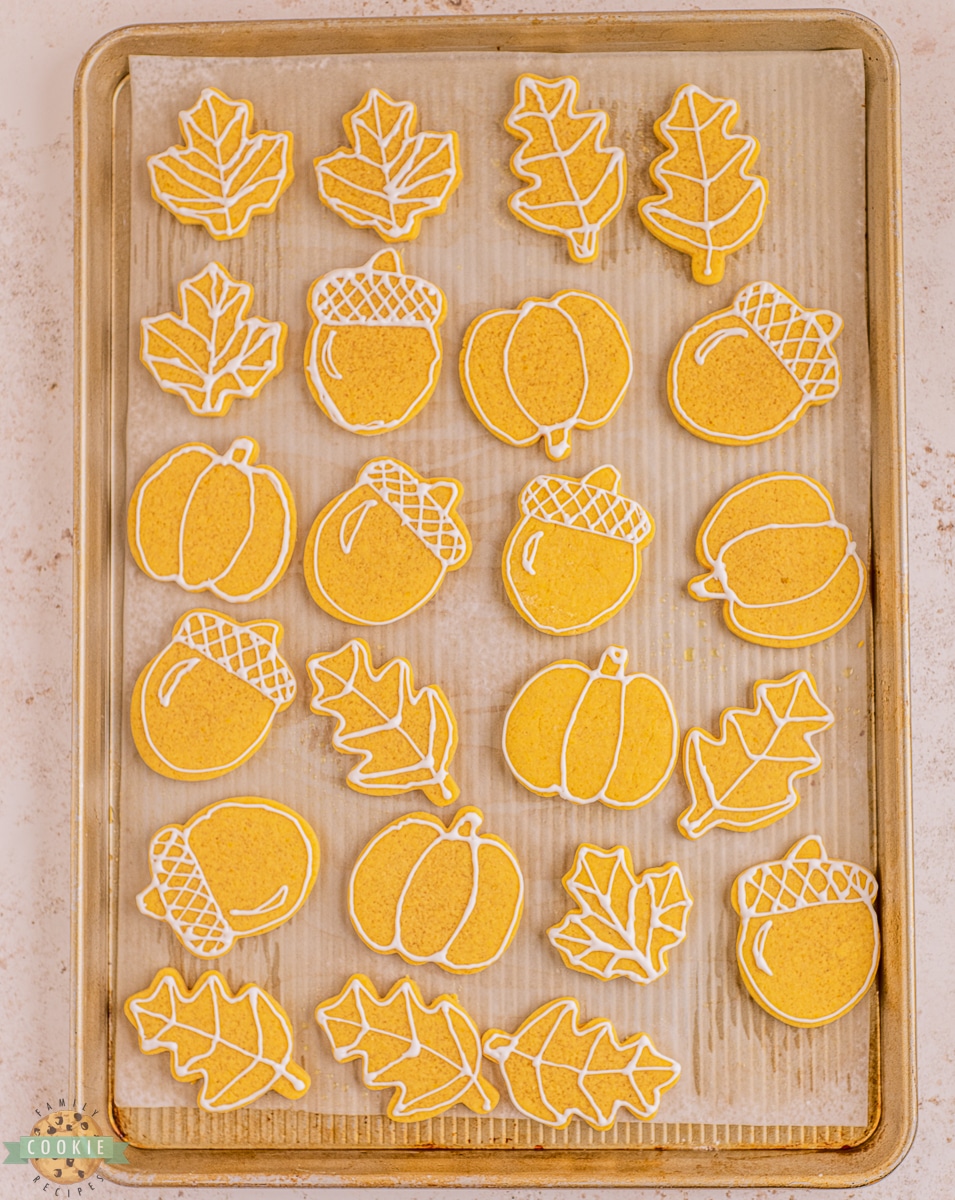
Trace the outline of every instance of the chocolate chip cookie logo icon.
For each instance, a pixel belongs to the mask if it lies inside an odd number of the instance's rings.
[[[56,1185],[55,1196],[64,1198],[81,1197],[96,1190],[96,1183],[105,1181],[99,1170],[104,1162],[125,1163],[126,1144],[102,1133],[95,1119],[97,1111],[74,1100],[73,1107],[67,1107],[65,1099],[61,1098],[58,1109],[50,1102],[34,1110],[35,1120],[30,1133],[14,1141],[4,1142],[7,1154],[3,1165],[29,1165],[36,1171],[33,1181],[48,1190],[51,1183]]]

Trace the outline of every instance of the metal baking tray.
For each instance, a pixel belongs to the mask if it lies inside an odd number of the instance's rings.
[[[76,173],[75,643],[73,833],[73,1090],[109,1112],[117,1133],[131,1140],[128,1165],[103,1166],[102,1173],[120,1183],[148,1185],[579,1186],[858,1186],[886,1174],[904,1155],[915,1132],[915,1093],[904,432],[902,362],[898,67],[885,34],[862,16],[826,11],[309,21],[140,26],[114,32],[92,48],[78,71],[75,101]],[[869,1026],[868,1115],[865,1125],[755,1125],[665,1121],[620,1125],[612,1137],[577,1128],[555,1135],[512,1119],[453,1118],[411,1135],[382,1117],[254,1108],[224,1120],[184,1108],[160,1109],[143,1121],[114,1100],[115,1035],[122,997],[116,991],[120,776],[123,571],[124,447],[130,325],[129,288],[131,206],[129,60],[134,55],[249,58],[507,51],[529,55],[848,50],[861,50],[865,84],[866,286],[871,436],[871,622],[867,632],[869,769],[874,854],[881,886],[882,966]]]

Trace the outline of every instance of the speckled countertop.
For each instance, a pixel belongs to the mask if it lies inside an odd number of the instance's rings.
[[[5,366],[0,392],[4,469],[0,474],[0,547],[6,584],[0,597],[0,660],[9,679],[0,692],[0,744],[3,851],[0,956],[0,1137],[10,1140],[26,1131],[34,1108],[62,1094],[68,1079],[72,471],[72,86],[75,69],[86,48],[111,29],[137,22],[479,12],[596,11],[609,5],[583,0],[496,3],[490,0],[85,0],[36,0],[5,6],[0,61],[0,214],[0,338]],[[955,824],[949,816],[955,771],[955,639],[951,634],[951,595],[955,577],[955,390],[951,345],[955,327],[955,135],[949,86],[955,61],[955,8],[949,0],[860,0],[855,6],[880,24],[894,42],[902,62],[907,367],[920,1096],[918,1135],[909,1156],[891,1176],[870,1188],[846,1191],[691,1192],[692,1198],[864,1196],[873,1200],[948,1200],[955,1192],[955,1039],[951,1014],[955,980],[955,928],[948,910],[955,899]],[[0,1167],[0,1200],[44,1194],[27,1168]],[[138,1191],[142,1199],[203,1196],[208,1191]],[[672,4],[688,10],[728,7],[717,0]],[[618,10],[649,10],[662,5],[616,0]],[[641,1200],[679,1193],[619,1189]],[[95,1196],[119,1195],[122,1188],[97,1183]],[[306,1193],[285,1190],[260,1194],[289,1198]],[[591,1199],[593,1189],[557,1194]],[[785,7],[763,0],[743,8]]]

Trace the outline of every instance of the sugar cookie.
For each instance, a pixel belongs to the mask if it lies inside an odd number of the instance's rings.
[[[755,683],[753,709],[728,708],[721,714],[719,739],[699,728],[690,729],[684,742],[683,773],[693,801],[678,818],[678,827],[684,836],[695,841],[714,827],[742,831],[762,828],[781,818],[800,802],[795,780],[819,770],[822,760],[814,744],[815,736],[833,724],[834,715],[818,696],[813,675],[804,669],[777,680],[762,680]]]
[[[165,454],[144,473],[132,496],[128,512],[128,540],[134,560],[145,573],[157,581],[172,581],[188,592],[212,591],[219,599],[242,603],[260,598],[281,579],[291,560],[296,535],[296,511],[289,484],[274,468],[256,464],[260,448],[254,439],[244,437],[234,440],[222,456],[204,443],[186,443]]]
[[[579,634],[604,623],[625,605],[635,590],[641,573],[641,550],[653,539],[654,520],[636,501],[619,494],[620,474],[615,466],[604,464],[582,477],[539,475],[524,487],[520,496],[521,519],[510,534],[503,552],[502,570],[507,595],[521,616],[541,632],[559,635]]]
[[[825,404],[837,394],[841,383],[841,368],[832,345],[844,326],[842,318],[832,311],[804,309],[790,293],[770,282],[756,282],[738,292],[732,304],[696,322],[680,340],[669,362],[668,393],[671,409],[681,425],[702,439],[730,446],[763,442],[793,427],[811,406]]]
[[[511,157],[511,171],[519,178],[528,181],[528,185],[509,195],[508,206],[517,219],[534,230],[565,238],[571,259],[581,263],[594,261],[599,254],[599,231],[622,209],[627,183],[626,157],[622,149],[603,146],[609,127],[609,115],[601,110],[576,110],[580,84],[572,75],[549,80],[529,73],[520,75],[515,84],[515,103],[504,121],[505,129],[522,141]]]
[[[173,824],[162,827],[152,838],[148,849],[152,883],[136,897],[140,913],[166,922],[184,947],[199,958],[215,958],[227,953],[238,939],[266,932],[286,922],[302,907],[316,880],[320,858],[318,841],[310,825],[297,813],[278,802],[257,797],[236,797],[204,807],[183,825]]]
[[[269,993],[255,984],[246,984],[234,995],[222,974],[213,970],[205,972],[190,989],[177,970],[167,967],[158,972],[149,987],[127,998],[124,1012],[137,1031],[141,1050],[146,1054],[170,1053],[170,1071],[177,1082],[202,1081],[197,1099],[199,1107],[211,1113],[231,1111],[245,1106],[272,1090],[289,1099],[300,1099],[310,1087],[310,1076],[292,1059],[293,1041],[292,1025],[285,1011]]]
[[[373,435],[392,430],[406,423],[422,409],[436,388],[443,352],[438,328],[446,317],[446,299],[440,288],[424,279],[404,272],[401,254],[396,250],[383,250],[358,269],[337,269],[314,281],[307,301],[313,324],[305,350],[305,371],[311,394],[322,411],[339,426],[354,433]]]
[[[677,90],[667,112],[655,122],[654,133],[668,149],[650,163],[651,181],[664,190],[664,194],[642,198],[637,207],[645,228],[663,243],[690,256],[693,279],[700,284],[716,284],[723,278],[726,257],[753,239],[762,222],[767,204],[768,182],[750,171],[760,151],[759,141],[750,136],[730,133],[740,113],[737,101],[711,96],[695,85],[687,84]]]
[[[259,620],[242,624],[212,610],[196,609],[185,613],[176,623],[170,643],[145,666],[136,683],[131,702],[131,727],[134,742],[146,765],[166,777],[185,780],[211,779],[226,773],[245,761],[260,748],[269,734],[275,715],[289,707],[295,695],[296,681],[277,649],[284,631],[277,621]]]
[[[398,818],[381,829],[363,850],[354,867],[349,884],[349,915],[357,933],[370,948],[382,954],[396,954],[411,964],[434,963],[452,973],[475,973],[499,960],[515,936],[523,909],[524,881],[517,859],[509,846],[497,836],[479,833],[484,817],[476,807],[458,809],[448,826],[430,813],[416,813]]]
[[[872,874],[857,864],[829,859],[820,838],[811,835],[794,844],[783,860],[758,864],[739,875],[732,888],[732,905],[741,918],[736,947],[738,968],[748,992],[761,1007],[783,1022],[798,1028],[826,1025],[847,1013],[862,999],[874,979],[880,955],[879,925],[874,906],[878,886]]]
[[[689,592],[696,600],[724,600],[723,613],[727,626],[743,640],[774,647],[802,647],[822,641],[844,627],[861,607],[866,587],[866,572],[848,528],[836,520],[830,494],[816,481],[796,473],[777,472],[747,479],[727,492],[706,517],[696,540],[697,559],[710,571],[689,581]]]
[[[636,808],[647,803],[664,788],[676,764],[680,732],[671,700],[660,682],[645,674],[626,674],[628,650],[612,645],[605,650],[595,670],[576,660],[560,660],[542,669],[523,685],[506,713],[503,736],[504,760],[521,785],[541,795],[556,795],[580,805],[598,801],[612,808]]]
[[[646,1034],[640,1033],[620,1042],[609,1020],[595,1019],[581,1026],[578,1000],[566,997],[545,1004],[527,1017],[513,1036],[495,1028],[487,1031],[482,1038],[484,1054],[499,1064],[512,1102],[523,1114],[548,1126],[564,1129],[576,1115],[596,1130],[610,1129],[623,1109],[644,1121],[652,1118],[658,1110],[662,1095],[679,1080],[680,1064],[657,1051]]]
[[[572,430],[598,428],[614,416],[632,376],[632,354],[626,330],[613,308],[595,296],[575,289],[557,293],[548,300],[530,297],[517,309],[494,309],[475,319],[466,331],[459,366],[462,388],[473,412],[494,435],[512,446],[528,446],[542,439],[548,457],[557,461],[570,455]]]
[[[447,478],[426,479],[400,461],[385,457],[367,461],[352,487],[332,500],[318,515],[307,538],[304,554],[305,581],[314,601],[329,614],[347,622],[364,625],[387,624],[415,612],[437,592],[447,572],[459,569],[471,555],[471,540],[457,509],[463,490],[459,481]]]
[[[373,228],[383,240],[393,242],[417,238],[423,217],[441,214],[462,178],[457,133],[425,131],[414,134],[418,119],[417,107],[411,101],[396,101],[376,87],[366,93],[359,104],[342,118],[349,145],[314,160],[321,201],[354,228]]]
[[[293,183],[292,133],[262,130],[252,135],[253,106],[248,100],[234,101],[215,87],[203,89],[194,107],[179,113],[179,125],[184,145],[176,145],[146,159],[154,199],[184,224],[202,224],[217,241],[245,236],[255,215],[274,212],[280,196]]]

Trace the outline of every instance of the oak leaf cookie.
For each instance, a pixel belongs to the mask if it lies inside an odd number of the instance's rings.
[[[457,133],[453,132],[415,131],[418,119],[417,107],[411,101],[396,101],[378,88],[371,88],[356,107],[344,115],[343,122],[349,145],[314,160],[321,201],[353,227],[374,229],[384,241],[394,242],[417,238],[423,218],[442,213],[462,177]]]
[[[456,510],[463,491],[460,481],[448,478],[426,479],[399,460],[383,457],[368,461],[358,474],[355,485],[329,502],[313,523],[304,550],[305,579],[312,598],[325,612],[346,622],[364,625],[388,624],[417,610],[435,594],[449,571],[460,569],[471,555],[470,535]]]
[[[727,627],[744,640],[773,647],[802,647],[822,641],[844,627],[861,607],[866,589],[866,572],[849,529],[837,520],[830,495],[817,481],[796,473],[777,472],[747,479],[727,492],[706,517],[696,540],[697,559],[710,570],[688,582],[689,593],[697,600],[724,600],[723,612]]]
[[[277,621],[260,620],[242,624],[212,610],[196,609],[186,613],[176,622],[170,643],[145,666],[136,683],[131,702],[131,726],[134,743],[146,764],[160,774],[173,779],[198,780],[215,778],[239,766],[264,744],[276,715],[289,707],[297,691],[294,677],[277,649],[284,631]]]
[[[220,264],[213,262],[197,275],[179,284],[180,315],[172,312],[142,319],[140,359],[164,391],[181,397],[192,414],[204,417],[225,416],[236,398],[248,399],[256,397],[267,382],[281,371],[287,331],[286,323],[248,316],[254,297],[252,285],[235,279]]]
[[[842,369],[832,344],[843,328],[842,318],[832,311],[804,309],[790,293],[770,282],[756,282],[739,291],[732,304],[696,322],[682,337],[669,361],[668,392],[671,409],[679,423],[701,439],[728,445],[754,444],[772,438],[792,427],[811,406],[825,404],[839,392]]]
[[[383,997],[367,975],[354,974],[339,994],[317,1005],[315,1019],[328,1038],[337,1062],[361,1059],[363,1084],[372,1090],[395,1089],[388,1103],[387,1116],[398,1123],[434,1118],[459,1103],[480,1116],[489,1113],[498,1103],[499,1093],[481,1074],[483,1064],[480,1035],[474,1022],[454,995],[441,995],[427,1005],[417,985],[408,978],[399,980]]]
[[[570,256],[576,262],[592,262],[599,254],[599,231],[620,211],[625,197],[627,180],[626,158],[622,149],[603,145],[609,128],[609,115],[601,110],[576,110],[580,84],[572,75],[549,80],[533,74],[521,74],[515,84],[515,103],[504,121],[505,129],[522,141],[511,157],[511,171],[529,183],[509,196],[508,206],[519,221],[541,232],[565,238]]]
[[[587,292],[572,290],[558,292],[548,300],[533,297],[525,300],[518,310],[496,309],[478,316],[466,331],[459,364],[462,387],[472,411],[494,435],[512,446],[528,446],[543,438],[546,455],[555,461],[569,456],[573,429],[592,429],[607,423],[619,406],[632,376],[632,354],[628,336],[620,318],[608,304]]]
[[[684,742],[683,773],[693,801],[678,818],[678,828],[684,836],[694,841],[715,827],[739,831],[763,828],[782,817],[800,803],[795,780],[818,771],[823,761],[814,743],[816,735],[833,725],[834,715],[818,696],[813,675],[804,669],[777,680],[760,680],[754,686],[754,709],[729,708],[721,713],[719,738],[698,727],[689,731]]]
[[[679,729],[672,703],[661,683],[646,674],[626,674],[628,651],[613,645],[605,650],[595,670],[576,660],[562,660],[551,664],[526,681],[509,707],[504,723],[503,752],[509,769],[523,786],[541,795],[558,795],[579,805],[599,801],[611,808],[636,808],[650,801],[666,784],[674,769],[679,745]]]
[[[297,813],[278,802],[257,797],[236,797],[202,808],[183,825],[166,825],[152,837],[148,851],[152,882],[136,897],[140,913],[166,922],[184,947],[199,958],[215,958],[227,953],[238,939],[263,933],[285,923],[302,907],[314,884],[319,866],[319,843],[310,825]]]
[[[739,114],[738,102],[711,96],[695,85],[687,84],[677,90],[667,112],[654,123],[656,138],[668,148],[650,164],[650,178],[665,194],[642,198],[637,209],[645,227],[663,243],[690,256],[693,279],[700,284],[716,284],[723,278],[726,256],[742,247],[756,235],[765,214],[768,194],[767,180],[751,171],[761,147],[755,137],[731,133]]]
[[[262,130],[252,134],[253,106],[248,100],[233,100],[217,88],[204,88],[194,107],[179,113],[179,124],[184,143],[146,159],[154,199],[184,224],[201,224],[217,241],[245,236],[254,216],[275,211],[280,195],[293,183],[292,133]]]
[[[181,1082],[202,1081],[197,1098],[199,1107],[212,1114],[244,1107],[271,1090],[291,1100],[303,1097],[311,1084],[308,1074],[293,1060],[293,1031],[287,1013],[270,994],[256,984],[247,984],[234,994],[219,971],[206,971],[190,989],[177,970],[167,967],[158,972],[149,987],[127,998],[123,1011],[138,1033],[140,1048],[145,1054],[169,1053],[172,1077]]]
[[[296,534],[296,510],[288,482],[273,468],[258,463],[259,445],[253,438],[235,439],[222,455],[204,443],[186,443],[165,454],[144,473],[132,495],[128,512],[128,540],[134,560],[145,573],[157,581],[172,581],[188,592],[210,591],[222,600],[245,603],[260,598],[281,579],[291,560]]]
[[[507,595],[520,615],[539,631],[556,635],[579,634],[604,623],[628,602],[636,587],[641,573],[641,550],[653,539],[653,518],[635,501],[619,493],[620,473],[613,465],[602,465],[581,478],[544,475],[533,478],[520,494],[521,518],[508,537],[503,554],[502,570]]]
[[[624,1109],[643,1121],[657,1113],[663,1093],[678,1081],[681,1064],[657,1051],[649,1037],[642,1032],[620,1042],[609,1020],[597,1019],[581,1025],[579,1002],[566,996],[545,1004],[529,1015],[513,1035],[490,1028],[482,1038],[484,1054],[497,1062],[505,1078],[511,1101],[524,1115],[559,1130],[568,1127],[575,1115],[597,1130],[609,1129]]]
[[[392,430],[406,423],[422,409],[436,388],[443,352],[438,328],[446,317],[446,298],[436,285],[404,271],[401,255],[397,250],[383,250],[359,268],[333,270],[315,281],[309,292],[308,307],[314,323],[305,350],[305,370],[310,391],[321,410],[338,425],[351,432],[370,436]]]
[[[741,920],[736,944],[737,962],[743,982],[753,999],[770,1014],[793,1027],[813,1027],[827,1024],[848,1013],[863,997],[875,978],[880,952],[879,924],[874,905],[878,886],[872,874],[857,864],[830,859],[820,838],[811,835],[796,843],[782,860],[758,864],[739,875],[732,888],[732,905]]]
[[[523,910],[524,880],[513,850],[501,838],[479,832],[484,816],[478,808],[468,807],[458,810],[448,826],[430,813],[416,813],[394,820],[377,833],[358,857],[349,882],[349,916],[358,934],[371,949],[383,954],[396,953],[409,964],[435,963],[451,973],[475,973],[498,961],[516,934]]]

